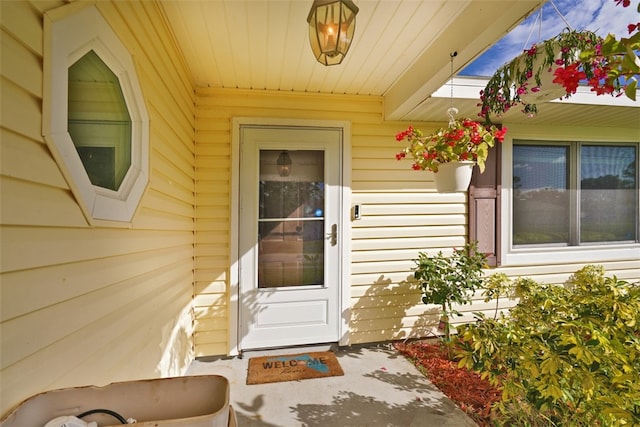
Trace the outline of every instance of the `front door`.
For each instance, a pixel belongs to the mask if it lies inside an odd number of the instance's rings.
[[[243,125],[240,129],[240,203],[239,258],[240,346],[241,350],[338,341],[340,284],[339,242],[341,227],[341,158],[342,130],[334,128],[307,128]]]

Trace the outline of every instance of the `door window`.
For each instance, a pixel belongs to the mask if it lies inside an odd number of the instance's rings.
[[[291,158],[291,167],[287,175],[278,172],[278,158],[284,154],[279,150],[260,150],[258,236],[258,288],[286,287],[312,285],[324,285],[324,241],[325,217],[324,150],[298,150],[285,152]]]

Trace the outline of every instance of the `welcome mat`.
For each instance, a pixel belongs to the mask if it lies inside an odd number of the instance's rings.
[[[247,380],[247,385],[289,381],[336,376],[342,376],[344,373],[334,353],[329,351],[324,352],[314,352],[289,355],[276,355],[251,358],[249,364]]]

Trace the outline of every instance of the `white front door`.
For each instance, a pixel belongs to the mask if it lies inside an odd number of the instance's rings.
[[[340,285],[339,241],[341,228],[341,160],[342,130],[334,128],[306,128],[242,125],[240,129],[239,289],[240,345],[241,350],[260,348],[339,341],[340,308]]]

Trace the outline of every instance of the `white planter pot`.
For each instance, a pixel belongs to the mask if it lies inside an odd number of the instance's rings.
[[[440,164],[438,167],[438,171],[435,175],[435,180],[437,191],[441,193],[462,192],[467,190],[469,186],[475,162],[471,161],[460,161]]]
[[[42,426],[61,416],[65,419],[52,425],[63,425],[67,421],[69,426],[81,425],[65,416],[81,413],[99,408],[106,408],[126,418],[131,417],[138,419],[137,426],[198,427],[235,427],[237,423],[234,410],[230,404],[230,384],[227,378],[219,375],[205,375],[129,381],[114,383],[102,387],[92,386],[75,387],[44,392],[29,398],[0,420],[2,427]],[[99,426],[116,426],[116,420],[112,415],[94,414],[84,421],[100,420]]]
[[[554,100],[566,95],[566,91],[563,86],[552,82],[555,77],[553,73],[558,66],[554,64],[543,66],[546,55],[543,45],[538,45],[539,52],[532,64],[533,76],[527,80],[527,86],[528,92],[520,95],[520,99],[527,104],[538,104]],[[525,60],[526,52],[520,55],[519,63],[521,69],[525,69]],[[540,85],[536,83],[535,74],[540,68]],[[556,59],[560,58],[560,46],[554,49]],[[531,91],[535,87],[540,87],[539,91],[535,92]]]

